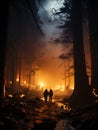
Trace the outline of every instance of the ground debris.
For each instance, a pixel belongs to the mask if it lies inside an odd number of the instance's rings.
[[[9,130],[50,130],[83,130],[87,129],[92,130],[97,130],[94,128],[97,128],[98,130],[98,103],[94,104],[91,106],[87,106],[83,108],[77,110],[71,111],[67,111],[62,108],[64,107],[59,107],[53,102],[45,102],[37,98],[33,99],[27,100],[12,100],[7,103],[2,107],[0,107],[0,130],[4,130],[2,129]]]
[[[55,104],[56,103],[49,102],[45,102],[37,98],[33,99],[27,100],[12,100],[7,103],[2,107],[0,109],[0,130],[4,129],[22,130],[30,130],[34,129],[35,130],[39,130],[43,128],[43,130],[47,128],[47,130],[53,130],[56,125],[58,118],[58,114],[59,116],[60,112]]]
[[[96,103],[90,106],[87,106],[76,111],[72,112],[72,121],[71,125],[76,129],[74,130],[88,130],[86,129],[93,130],[97,130],[98,128],[98,103]]]

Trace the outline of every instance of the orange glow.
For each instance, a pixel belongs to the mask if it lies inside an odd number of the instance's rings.
[[[52,89],[60,91],[65,91],[65,85],[57,85]]]
[[[19,78],[16,78],[17,83],[19,80]]]
[[[20,98],[22,98],[26,95],[22,94],[21,93]]]
[[[97,90],[95,89],[94,87],[92,92],[95,97],[98,97],[98,93],[97,95],[95,91]]]
[[[19,74],[17,74],[16,81],[17,82],[19,82]]]
[[[43,89],[45,89],[45,83],[43,82],[39,82],[38,85],[40,90]]]
[[[7,96],[12,98],[14,96],[10,94]]]
[[[12,81],[10,81],[10,84],[12,84]]]
[[[63,76],[64,78],[64,73],[61,74],[63,75],[59,74],[62,72],[63,69],[64,71],[64,68],[60,68],[60,69],[59,71],[62,71],[60,72],[58,72],[58,70],[56,72],[55,69],[53,73],[49,71],[51,70],[48,68],[47,68],[47,72],[45,69],[37,71],[35,75],[35,80],[36,78],[35,82],[35,86],[38,86],[37,89],[42,90],[46,89],[47,87],[48,91],[51,87],[56,94],[58,93],[60,95],[62,93],[64,93],[65,96],[69,96],[71,95],[73,90],[74,90],[74,79],[72,75],[71,77],[64,79]],[[47,65],[47,67],[48,67],[50,66]]]
[[[74,86],[70,86],[70,89],[73,90],[74,90]]]
[[[42,87],[44,87],[44,83],[42,82],[38,84]]]
[[[24,82],[25,85],[26,83],[26,81],[22,81]]]
[[[69,70],[70,66],[73,66],[73,60],[70,58],[69,60],[64,59],[60,59],[59,56],[64,53],[67,54],[70,50],[71,47],[65,50],[63,46],[60,44],[49,44],[46,42],[45,41],[43,48],[39,48],[41,49],[39,53],[36,54],[36,55],[39,54],[38,58],[33,62],[32,62],[31,66],[25,65],[21,68],[23,69],[21,75],[22,75],[21,79],[22,81],[26,81],[26,85],[30,87],[28,88],[33,88],[38,90],[42,90],[43,91],[46,87],[49,91],[50,88],[54,90],[54,92],[58,93],[60,95],[62,93],[64,93],[65,96],[70,96],[74,88],[74,72],[73,67]],[[35,71],[35,73],[33,76],[32,73],[30,73],[32,69],[32,65],[34,69],[34,65],[39,67],[38,71]],[[42,52],[42,54],[40,54],[41,50]],[[28,69],[25,69],[26,68]]]
[[[28,86],[27,82],[26,81],[26,80],[22,81],[21,80],[21,85],[24,86]]]

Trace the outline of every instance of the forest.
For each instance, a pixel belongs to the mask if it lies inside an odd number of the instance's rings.
[[[19,111],[16,107],[19,107],[16,102],[19,101],[24,103],[26,100],[25,108],[27,111],[27,104],[30,105],[30,112],[33,106],[29,104],[27,100],[34,103],[36,107],[36,103],[35,102],[39,101],[40,102],[37,107],[44,106],[43,101],[41,103],[42,94],[46,86],[49,90],[51,87],[56,95],[54,99],[56,100],[56,96],[60,95],[63,104],[67,102],[72,111],[80,109],[80,111],[77,111],[74,116],[78,116],[78,112],[82,118],[83,111],[85,114],[88,108],[92,111],[93,107],[91,106],[95,105],[94,109],[97,110],[98,96],[98,83],[97,79],[98,75],[98,46],[97,42],[98,36],[98,1],[96,0],[46,0],[8,0],[6,1],[1,1],[0,8],[0,110],[2,114],[3,109],[7,112],[6,107],[9,103],[10,106],[12,102],[17,106],[8,107],[9,110],[13,110]],[[95,117],[94,116],[95,122],[98,122],[97,113],[94,111]],[[51,108],[48,103],[46,109]],[[2,126],[1,119],[0,121],[0,127]],[[46,80],[43,84],[41,80]],[[34,97],[36,101],[31,101]],[[83,120],[87,117],[84,116]],[[86,107],[87,109],[81,109]],[[44,84],[46,85],[44,88]],[[24,108],[24,104],[22,107]]]

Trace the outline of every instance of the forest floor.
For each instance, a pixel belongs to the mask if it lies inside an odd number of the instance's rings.
[[[54,101],[53,103],[49,102],[45,102],[41,100],[38,98],[33,98],[35,99],[25,100],[19,100],[13,99],[15,100],[9,100],[5,102],[4,106],[0,107],[0,130],[4,130],[2,129],[9,130],[50,130],[88,130],[97,130],[98,128],[98,103],[96,103],[91,106],[85,107],[76,111],[67,111],[62,108],[64,107],[58,106]]]

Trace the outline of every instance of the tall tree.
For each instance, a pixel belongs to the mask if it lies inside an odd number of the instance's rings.
[[[7,27],[8,21],[9,7],[9,0],[7,1],[3,0],[5,1],[1,1],[0,4],[0,105],[2,102],[3,97],[4,99],[4,77],[5,63],[6,50],[6,46],[7,34]]]
[[[4,89],[5,77],[4,79],[5,75],[4,77],[5,73],[5,66],[6,48],[7,44],[6,46],[7,40],[7,33],[8,25],[9,11],[9,7],[10,3],[16,8],[17,8],[17,4],[15,4],[19,2],[21,3],[25,6],[24,7],[31,11],[32,15],[32,16],[34,19],[37,26],[37,28],[42,36],[43,32],[41,30],[39,25],[38,24],[34,14],[31,5],[30,7],[30,3],[29,0],[23,0],[25,1],[21,0],[16,0],[18,1],[14,0],[16,1],[10,0],[6,0],[8,1],[3,0],[5,1],[1,1],[0,4],[0,104],[2,103],[4,96]]]
[[[60,26],[61,28],[63,27],[65,30],[63,34],[64,42],[71,42],[71,39],[73,39],[73,44],[74,66],[74,89],[73,93],[69,99],[68,100],[70,106],[75,108],[85,106],[83,105],[91,104],[93,100],[92,91],[89,84],[89,80],[86,71],[86,60],[84,48],[83,33],[84,30],[83,29],[82,11],[82,4],[83,0],[77,1],[79,0],[66,0],[64,5],[66,6],[60,9],[62,13],[66,13],[68,14],[67,23],[65,20],[65,24],[62,26]],[[72,9],[70,5],[72,1]],[[70,14],[70,10],[71,8],[71,12]],[[72,29],[71,27],[72,24]],[[66,34],[67,32],[67,36]],[[67,37],[67,41],[66,39]],[[65,35],[65,38],[64,36]],[[69,38],[70,37],[72,38]]]
[[[89,27],[89,32],[90,42],[91,58],[91,84],[92,88],[95,88],[95,91],[98,95],[98,2],[97,0],[91,1],[87,0],[88,13]]]
[[[81,4],[82,0],[78,1],[80,0],[72,0],[72,16],[73,32],[73,43],[74,59],[74,72],[75,82],[74,89],[73,93],[69,99],[69,103],[71,107],[75,108],[82,107],[84,106],[92,103],[92,100],[91,89],[90,89],[88,77],[86,73],[86,68],[85,57],[83,41],[83,32],[82,23],[82,19]]]

